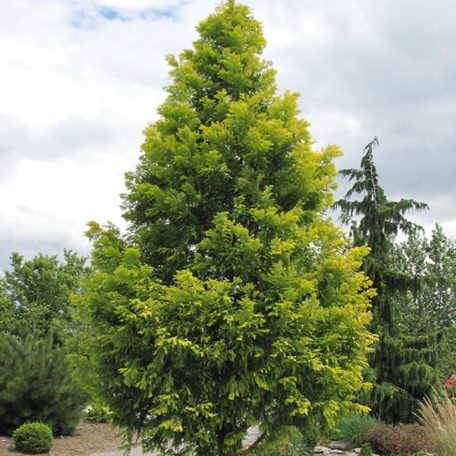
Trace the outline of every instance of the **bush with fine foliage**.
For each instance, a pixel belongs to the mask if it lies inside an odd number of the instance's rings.
[[[314,441],[312,433],[305,432],[304,434],[300,432],[294,427],[285,427],[273,434],[270,440],[259,446],[253,453],[254,456],[308,456],[312,455],[316,441]]]
[[[87,420],[94,423],[109,423],[112,419],[112,411],[106,406],[96,403],[92,405],[87,412]]]
[[[364,443],[361,448],[359,455],[360,456],[372,456],[372,450],[369,444],[368,443]]]
[[[41,421],[51,425],[54,434],[70,435],[81,419],[84,398],[71,378],[65,352],[62,348],[54,345],[51,333],[43,339],[31,333],[23,339],[12,335],[0,333],[0,434],[10,434],[23,423],[30,421]]]
[[[364,435],[373,427],[377,426],[381,423],[378,419],[368,415],[354,414],[342,417],[337,425],[337,431],[333,433],[332,437],[343,440],[350,443],[354,447],[360,446],[363,440]]]
[[[440,456],[454,456],[456,445],[456,404],[450,396],[448,391],[444,390],[440,394],[436,391],[432,398],[426,398],[420,403],[419,420],[422,425],[427,436],[432,443],[435,451]]]
[[[30,422],[22,425],[14,431],[13,436],[15,447],[18,451],[34,454],[43,453],[51,449],[53,441],[52,430],[50,426],[40,422]]]
[[[374,452],[383,455],[395,454],[408,455],[414,454],[423,451],[432,451],[432,446],[424,431],[423,426],[415,424],[399,425],[395,426],[389,425],[381,425],[373,427],[365,433],[363,440],[369,444]]]

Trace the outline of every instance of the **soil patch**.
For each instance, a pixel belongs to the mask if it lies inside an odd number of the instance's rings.
[[[76,429],[74,435],[54,438],[53,446],[49,453],[43,453],[43,456],[90,456],[96,453],[107,452],[115,450],[122,444],[122,440],[118,436],[119,431],[108,424],[102,423],[82,422]],[[11,437],[0,436],[0,456],[19,456],[24,454],[14,450],[14,443]]]

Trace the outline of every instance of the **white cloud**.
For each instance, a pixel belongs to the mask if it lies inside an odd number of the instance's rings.
[[[103,1],[92,2],[94,3],[115,8],[118,8],[132,10],[143,10],[148,8],[161,9],[168,9],[177,6],[184,2],[181,0],[107,0]]]
[[[119,215],[119,194],[123,188],[123,173],[118,171],[133,167],[133,160],[129,160],[120,152],[102,153],[88,149],[85,154],[74,157],[64,157],[48,162],[31,159],[21,159],[17,165],[16,178],[0,188],[1,194],[8,190],[8,197],[2,201],[2,216],[3,222],[0,228],[0,238],[9,237],[13,245],[27,244],[27,238],[40,239],[43,245],[51,245],[58,239],[60,247],[63,240],[66,246],[85,251],[87,244],[82,235],[89,220],[121,222]]]

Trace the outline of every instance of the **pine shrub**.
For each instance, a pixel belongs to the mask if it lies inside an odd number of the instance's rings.
[[[0,334],[0,433],[11,435],[14,430],[24,423],[30,421],[41,421],[51,425],[54,434],[71,434],[81,418],[84,398],[71,378],[64,350],[54,344],[52,333],[44,338],[31,334],[22,339],[8,334]]]
[[[367,431],[363,439],[365,443],[369,444],[374,452],[383,455],[397,454],[404,455],[411,455],[423,451],[431,451],[432,447],[431,443],[424,431],[424,427],[416,424],[409,424],[396,426],[388,425],[382,425],[376,426]]]
[[[22,425],[14,431],[13,436],[15,447],[18,451],[34,454],[43,453],[51,449],[53,441],[52,428],[46,424],[39,422],[30,422]]]

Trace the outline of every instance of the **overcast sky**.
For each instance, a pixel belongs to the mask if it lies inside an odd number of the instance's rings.
[[[39,252],[57,255],[65,246],[87,255],[90,246],[83,235],[88,220],[121,222],[119,194],[123,191],[123,173],[134,168],[137,161],[144,127],[157,118],[156,109],[166,96],[163,89],[169,82],[165,56],[189,47],[196,36],[195,25],[213,11],[218,1],[208,0],[0,0],[0,268],[7,268],[10,251],[18,251],[29,258]],[[262,23],[268,44],[265,54],[278,72],[278,90],[300,91],[302,116],[311,123],[311,133],[318,147],[333,143],[342,147],[345,156],[337,161],[338,168],[358,166],[364,145],[376,135],[380,141],[375,157],[382,184],[390,199],[409,197],[429,203],[431,211],[415,218],[429,230],[436,221],[442,224],[447,234],[456,238],[456,26],[456,3],[452,0],[245,0]]]

